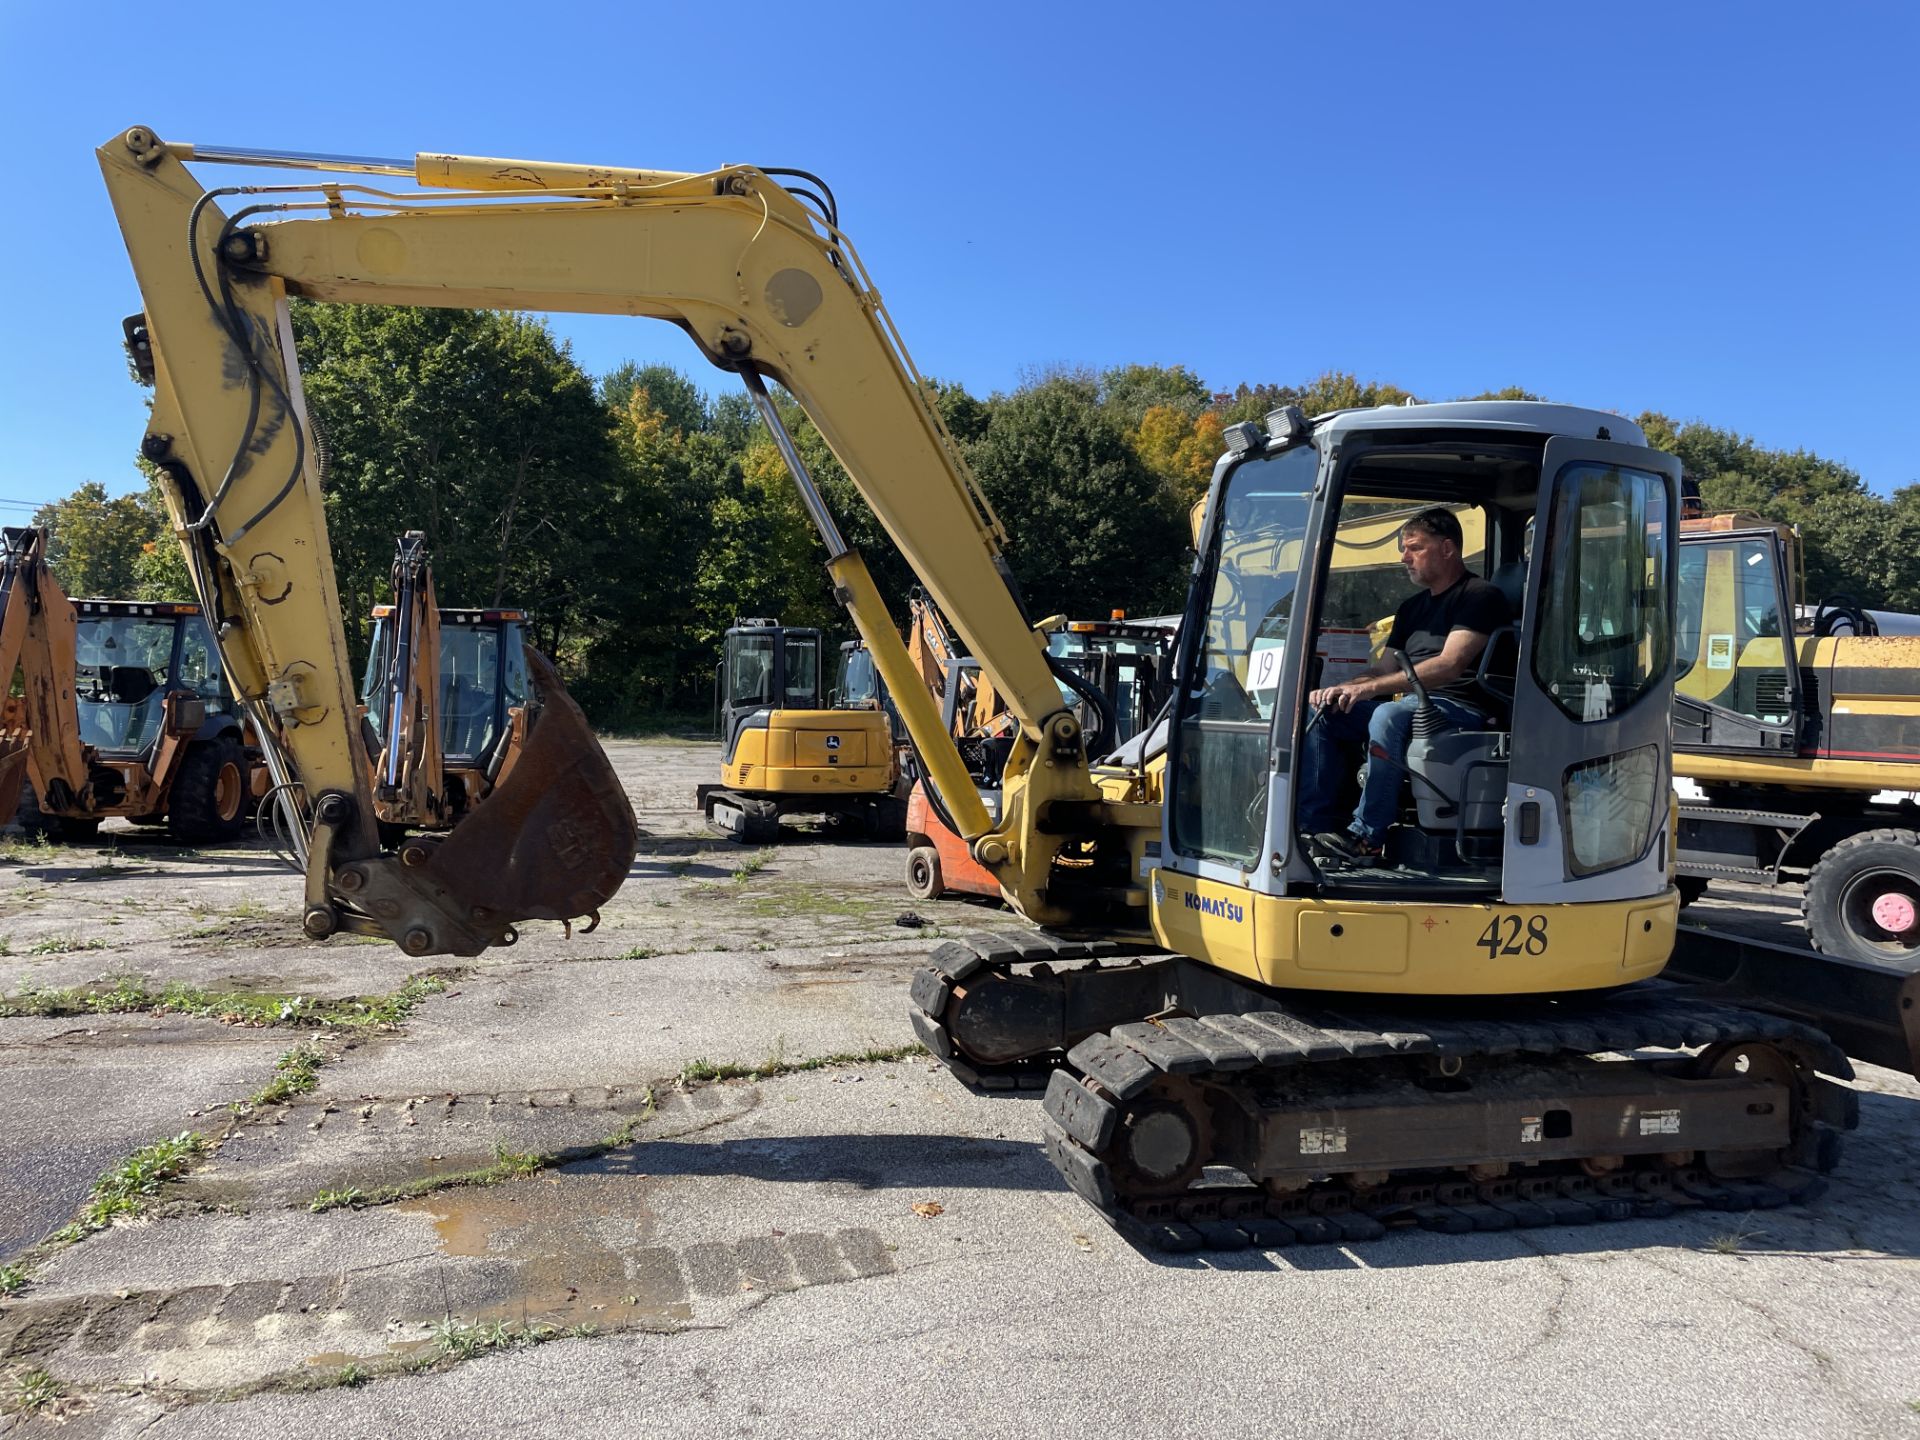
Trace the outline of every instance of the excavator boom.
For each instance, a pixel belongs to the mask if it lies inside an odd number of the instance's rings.
[[[333,302],[528,309],[651,316],[681,326],[715,365],[739,372],[782,447],[829,552],[829,570],[960,827],[1018,905],[1039,920],[1072,921],[1072,912],[1046,900],[1050,861],[1066,839],[1035,819],[1052,806],[1098,809],[1079,730],[1006,577],[999,524],[962,463],[845,235],[764,172],[743,165],[699,175],[419,155],[411,168],[418,184],[451,189],[444,197],[331,183],[203,190],[181,162],[191,155],[302,167],[319,161],[166,144],[139,127],[114,136],[98,153],[146,306],[129,328],[152,373],[156,397],[143,452],[163,471],[170,508],[237,687],[273,726],[312,811],[306,922],[315,935],[343,925],[393,935],[415,953],[474,949],[506,936],[507,918],[471,919],[485,902],[436,865],[404,867],[379,853],[369,790],[350,717],[352,689],[321,500],[319,450],[310,438],[287,306],[293,296]],[[859,557],[844,543],[785,432],[765,385],[779,382],[804,406],[908,560],[1010,702],[1023,732],[1008,770],[1016,800],[991,824]],[[580,816],[599,806],[610,771],[580,794]],[[361,173],[400,173],[399,162],[359,161]]]

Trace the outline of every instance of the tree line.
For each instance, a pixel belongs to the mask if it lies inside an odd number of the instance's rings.
[[[532,612],[534,641],[557,659],[576,697],[603,729],[703,713],[709,706],[720,637],[739,615],[846,630],[823,573],[823,552],[770,436],[744,392],[708,393],[673,366],[625,364],[596,380],[538,318],[515,313],[295,304],[294,322],[307,398],[319,441],[336,570],[349,636],[363,654],[371,606],[385,600],[395,537],[407,528],[426,531],[442,604],[522,607]],[[1401,388],[1331,371],[1299,385],[1260,383],[1215,392],[1185,367],[1135,364],[1105,370],[1036,372],[1012,391],[979,398],[955,383],[932,382],[932,398],[1011,537],[1006,556],[1031,614],[1163,613],[1180,608],[1189,561],[1187,509],[1204,491],[1227,425],[1294,403],[1307,413],[1419,399]],[[1637,418],[1654,446],[1679,454],[1711,509],[1744,509],[1803,527],[1810,594],[1847,593],[1866,606],[1920,612],[1920,484],[1881,499],[1850,468],[1803,450],[1771,450],[1733,432],[1648,411]],[[152,480],[145,490],[114,498],[96,481],[37,511],[54,571],[69,594],[164,599],[191,593]],[[912,576],[803,411],[782,396],[782,416],[849,541],[862,549],[883,593],[902,605]],[[1514,387],[1471,398],[1542,398]]]

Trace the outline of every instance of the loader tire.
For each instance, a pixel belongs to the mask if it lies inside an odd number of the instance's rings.
[[[247,799],[246,766],[243,748],[231,734],[189,745],[169,793],[168,824],[172,836],[185,843],[202,843],[237,839],[244,827]]]
[[[1803,894],[1802,909],[1814,945],[1824,953],[1859,960],[1904,963],[1920,962],[1920,835],[1903,829],[1876,829],[1838,841],[1813,867]]]
[[[98,819],[82,819],[48,814],[42,810],[30,779],[23,783],[16,818],[24,833],[30,838],[70,844],[91,841],[96,837],[102,822]]]
[[[915,846],[908,852],[905,869],[906,888],[912,897],[919,900],[937,899],[944,893],[944,887],[938,850],[932,845]]]

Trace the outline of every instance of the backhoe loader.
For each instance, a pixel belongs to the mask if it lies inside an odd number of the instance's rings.
[[[512,773],[533,721],[525,658],[524,611],[438,607],[424,533],[412,530],[399,538],[391,578],[393,603],[375,606],[369,660],[361,686],[375,812],[383,828],[443,831],[454,826]]]
[[[222,842],[239,836],[252,798],[254,762],[199,606],[190,603],[87,599],[69,603],[44,560],[44,536],[36,529],[8,527],[0,535],[0,676],[19,676],[22,694],[7,699],[0,725],[0,795],[19,796],[18,822],[27,833],[70,842],[93,837],[104,819],[119,816],[141,825],[164,825],[182,843]]]
[[[782,816],[820,816],[833,836],[899,839],[906,811],[890,713],[875,703],[821,703],[821,635],[818,629],[787,627],[767,618],[742,618],[725,633],[720,676],[719,703],[722,744],[722,781],[698,786],[695,801],[711,825],[737,842],[763,844],[778,838]]]
[[[555,847],[550,823],[491,810],[527,775],[559,707],[550,700],[516,774],[422,866],[380,853],[349,719],[352,692],[286,306],[290,299],[634,314],[668,320],[748,389],[825,545],[828,572],[890,691],[956,829],[1035,931],[944,943],[911,984],[910,1018],[927,1046],[963,1082],[1043,1088],[1045,1148],[1068,1186],[1139,1243],[1179,1248],[1367,1238],[1400,1223],[1453,1231],[1658,1214],[1678,1202],[1752,1208],[1814,1193],[1855,1116],[1848,1058],[1815,1027],[1655,984],[1675,941],[1669,790],[1678,465],[1617,415],[1555,404],[1486,401],[1304,416],[1294,407],[1227,429],[1183,621],[1165,751],[1098,765],[1003,560],[1004,530],[957,451],[817,177],[736,164],[702,174],[421,154],[410,161],[274,154],[168,143],[139,127],[112,136],[98,153],[146,307],[128,331],[150,350],[156,392],[146,441],[241,694],[277,719],[310,805],[308,928],[390,934],[413,954],[484,948],[528,909],[490,864],[444,864],[463,839],[485,833],[504,856]],[[1481,666],[1490,719],[1482,731],[1422,733],[1405,759],[1418,780],[1379,868],[1322,874],[1295,835],[1295,765],[1328,629],[1362,609],[1327,563],[1347,507],[1467,504],[1485,513],[1489,565],[1519,577],[1520,618]],[[1015,718],[998,814],[988,815],[858,553],[847,543],[779,417],[774,382],[802,406]],[[564,833],[625,865],[631,816],[581,784]],[[360,180],[202,190],[186,161],[352,171]],[[410,177],[418,188],[389,192],[366,177]]]

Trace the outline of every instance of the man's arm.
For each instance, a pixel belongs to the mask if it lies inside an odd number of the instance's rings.
[[[1402,693],[1406,687],[1405,678],[1396,661],[1384,660],[1373,664],[1354,679],[1313,692],[1308,698],[1311,704],[1345,711],[1358,701],[1384,698]],[[1489,638],[1485,633],[1458,628],[1450,632],[1440,653],[1414,664],[1414,674],[1429,691],[1443,687],[1464,675],[1475,665]]]

